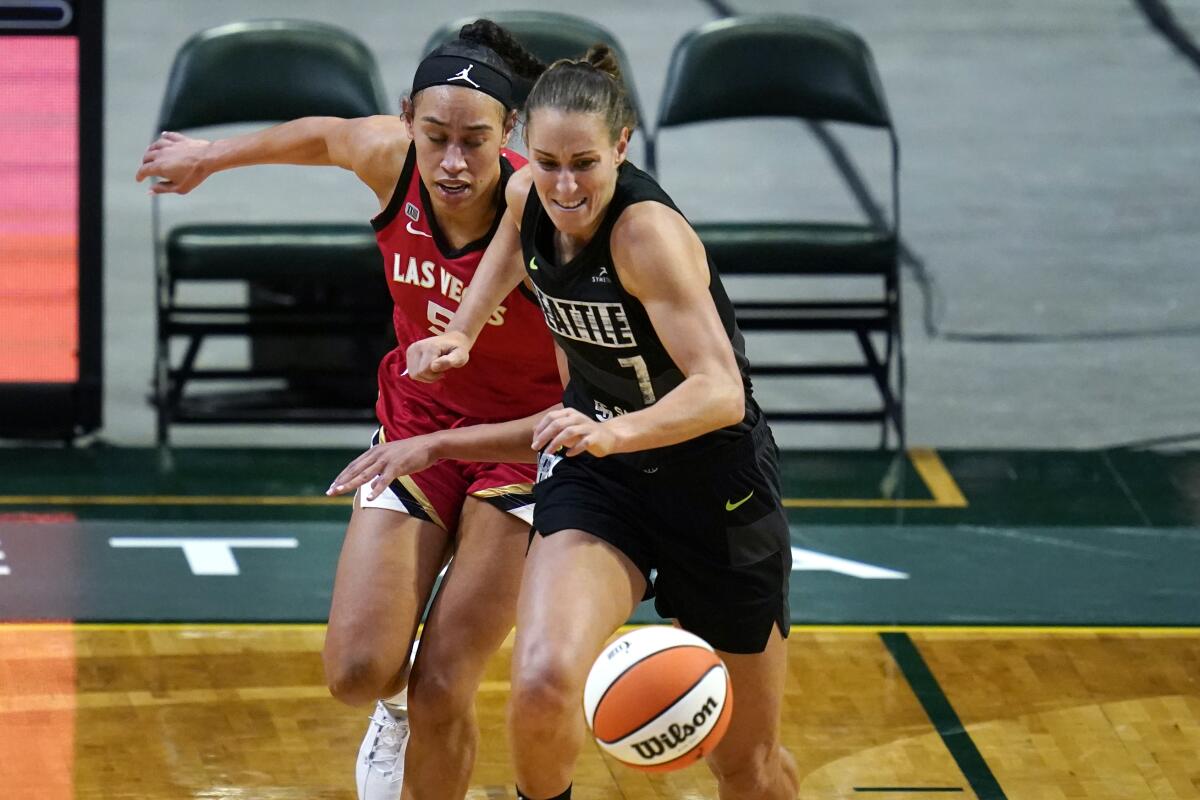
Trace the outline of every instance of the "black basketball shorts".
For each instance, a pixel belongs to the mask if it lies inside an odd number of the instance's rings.
[[[637,469],[615,459],[587,455],[544,461],[535,490],[534,529],[543,537],[568,529],[583,530],[611,544],[632,560],[647,580],[647,596],[653,596],[659,615],[678,620],[683,628],[702,637],[718,650],[733,653],[758,653],[765,648],[773,625],[786,637],[790,629],[789,588],[791,553],[788,525],[781,503],[777,447],[765,422],[761,420],[752,432],[676,463]],[[652,586],[651,570],[658,570]]]

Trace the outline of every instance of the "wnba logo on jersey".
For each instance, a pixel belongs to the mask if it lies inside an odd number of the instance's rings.
[[[604,347],[615,348],[637,347],[637,343],[629,323],[625,309],[621,303],[609,303],[559,300],[548,295],[538,289],[537,295],[548,326],[553,332],[563,337]]]

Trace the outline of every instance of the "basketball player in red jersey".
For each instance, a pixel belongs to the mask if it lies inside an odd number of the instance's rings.
[[[489,454],[506,448],[485,442],[474,448],[471,426],[531,415],[559,403],[562,389],[552,344],[533,294],[523,286],[511,292],[489,318],[469,366],[435,385],[403,377],[407,345],[446,328],[505,210],[505,182],[525,160],[504,148],[516,120],[513,81],[535,78],[543,66],[493,22],[482,20],[463,28],[458,40],[436,50],[419,64],[401,117],[301,119],[243,136],[211,142],[166,132],[147,149],[136,179],[157,178],[151,192],[187,194],[214,172],[254,164],[336,165],[351,170],[376,194],[382,211],[373,219],[392,296],[398,345],[379,367],[378,429],[372,447],[333,481],[331,495],[358,488],[337,571],[324,654],[326,677],[333,696],[351,705],[379,700],[355,770],[360,799],[408,797],[464,798],[479,737],[472,705],[486,662],[512,628],[532,508],[533,465],[489,462]],[[429,614],[410,678],[408,666],[416,630],[440,569],[454,557]],[[444,460],[450,452],[477,460]]]

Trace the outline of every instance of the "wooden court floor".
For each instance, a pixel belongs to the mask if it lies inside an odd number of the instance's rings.
[[[842,798],[1009,798],[1024,800],[1180,800],[1200,797],[1200,629],[845,628],[796,626],[792,633],[783,735],[803,775],[800,797],[811,800]],[[0,624],[0,797],[9,800],[236,798],[353,800],[353,762],[369,710],[342,707],[327,696],[318,657],[324,631],[320,625],[77,625]],[[580,800],[697,800],[716,797],[714,784],[702,765],[669,775],[649,776],[622,767],[588,746],[580,762],[574,796]],[[470,799],[514,798],[503,724],[509,651],[507,646],[493,659],[476,706],[483,734]]]

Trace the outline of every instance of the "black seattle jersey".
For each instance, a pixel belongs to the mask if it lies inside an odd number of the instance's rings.
[[[679,385],[685,379],[654,330],[643,304],[622,287],[611,259],[610,236],[615,223],[627,206],[644,201],[658,202],[678,212],[672,200],[649,175],[627,162],[620,165],[614,197],[596,234],[573,259],[559,265],[554,244],[554,227],[532,186],[522,218],[521,237],[526,270],[533,283],[548,326],[556,342],[568,356],[570,380],[564,394],[564,404],[600,420],[645,408]],[[618,457],[638,466],[664,463],[749,431],[761,414],[752,396],[743,336],[737,326],[733,308],[716,271],[709,259],[709,290],[734,351],[746,393],[746,415],[741,423],[677,445]]]

